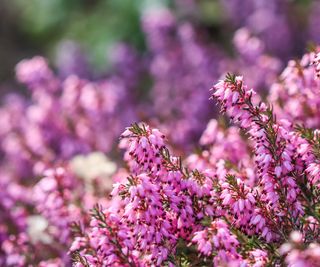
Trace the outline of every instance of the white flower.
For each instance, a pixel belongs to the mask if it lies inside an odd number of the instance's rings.
[[[73,158],[70,163],[71,168],[74,173],[79,177],[83,179],[88,182],[96,178],[104,178],[112,184],[110,177],[113,173],[114,174],[117,168],[116,164],[113,162],[101,152],[93,152],[87,155],[78,155]]]
[[[43,243],[48,244],[52,242],[52,239],[49,234],[45,232],[48,226],[48,221],[43,217],[39,215],[32,215],[27,218],[27,232],[29,236],[32,243],[42,242]]]

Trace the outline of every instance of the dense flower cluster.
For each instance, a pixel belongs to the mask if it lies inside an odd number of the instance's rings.
[[[315,51],[308,53],[300,60],[295,61],[293,60],[289,61],[288,65],[280,76],[280,82],[273,84],[270,91],[269,101],[274,104],[275,111],[278,117],[287,119],[293,121],[297,124],[303,124],[307,127],[318,128],[320,124],[318,113],[319,107],[319,102],[317,95],[320,82],[318,77],[319,73],[319,48],[315,48]]]
[[[301,127],[295,128],[291,121],[284,119],[277,120],[270,106],[260,101],[253,90],[245,85],[242,77],[228,74],[225,80],[221,80],[213,88],[213,98],[217,99],[223,111],[247,133],[249,143],[245,146],[245,139],[239,135],[226,132],[219,128],[217,121],[211,121],[201,140],[202,145],[211,145],[219,151],[220,144],[214,145],[217,138],[227,147],[229,140],[223,141],[226,136],[235,136],[235,143],[242,144],[244,150],[239,152],[248,156],[234,160],[231,153],[220,152],[219,159],[212,158],[210,149],[202,151],[202,155],[192,155],[187,162],[189,167],[183,167],[181,159],[171,155],[165,141],[165,136],[158,131],[144,124],[134,124],[123,133],[120,146],[126,149],[125,156],[131,175],[125,180],[114,185],[110,207],[104,210],[96,207],[87,234],[75,241],[71,251],[76,253],[78,262],[85,266],[106,266],[113,261],[122,266],[158,266],[162,265],[175,266],[183,260],[192,266],[197,263],[218,266],[263,266],[267,264],[280,266],[284,262],[290,266],[297,261],[301,262],[306,266],[316,266],[320,226],[318,205],[319,191],[317,156],[319,152],[317,131]],[[296,235],[300,236],[298,249],[285,242]],[[92,247],[94,244],[104,244],[105,248]],[[253,149],[254,153],[250,157],[248,149]],[[317,80],[315,66],[313,78]],[[204,257],[197,257],[197,253],[201,253]],[[186,250],[188,254],[179,254]]]
[[[146,36],[147,53],[142,55],[126,44],[120,44],[113,49],[111,72],[98,78],[90,70],[85,58],[74,43],[63,43],[57,60],[58,72],[50,68],[46,59],[40,56],[21,61],[16,68],[17,81],[28,89],[28,97],[9,95],[0,108],[0,266],[75,266],[79,267],[130,266],[242,266],[320,266],[320,102],[318,94],[320,87],[320,48],[315,46],[299,60],[290,60],[283,72],[278,76],[285,59],[297,48],[292,45],[296,40],[298,46],[303,43],[302,37],[296,35],[288,20],[289,1],[254,1],[220,0],[227,12],[227,18],[237,29],[232,37],[234,56],[220,44],[210,41],[210,30],[190,21],[185,21],[168,9],[146,10],[141,23]],[[227,70],[244,76],[228,74],[211,88],[211,96],[226,116],[220,116],[209,97],[211,83]],[[195,2],[191,0],[182,8],[185,16],[196,16]],[[318,14],[316,7],[309,26],[311,35],[319,29],[312,30]]]

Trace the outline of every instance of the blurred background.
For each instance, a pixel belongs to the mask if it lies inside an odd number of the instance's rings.
[[[144,121],[160,127],[175,144],[194,144],[198,139],[209,119],[214,117],[216,112],[209,99],[211,84],[228,72],[244,75],[248,85],[253,87],[265,97],[270,87],[277,79],[289,59],[297,59],[308,49],[320,41],[320,1],[313,0],[137,0],[0,0],[0,96],[2,100],[7,93],[17,92],[30,97],[33,91],[27,81],[39,75],[35,62],[26,64],[21,73],[20,82],[16,82],[15,67],[19,61],[39,55],[48,60],[49,66],[62,82],[71,75],[76,75],[80,78],[99,83],[107,80],[119,83],[116,88],[110,89],[118,99],[123,99],[128,113],[133,116],[122,122],[119,129],[135,121]],[[29,78],[22,78],[24,70]],[[178,126],[179,132],[173,131]]]
[[[141,17],[147,8],[165,6],[170,8],[180,20],[190,21],[199,28],[207,32],[209,37],[216,42],[229,47],[233,33],[236,29],[243,25],[254,28],[259,20],[260,26],[266,24],[264,20],[270,20],[269,25],[276,18],[265,16],[261,10],[255,12],[256,6],[264,6],[266,13],[270,7],[281,13],[281,21],[277,21],[279,32],[273,32],[271,37],[276,39],[278,35],[298,33],[301,38],[286,48],[284,41],[282,50],[289,50],[283,55],[295,56],[301,53],[306,42],[313,37],[318,36],[317,23],[313,20],[319,10],[319,3],[310,0],[256,1],[214,0],[170,0],[146,0],[142,1],[120,0],[0,0],[0,80],[2,87],[2,92],[12,86],[14,79],[14,67],[19,60],[40,54],[48,58],[54,65],[59,59],[59,50],[67,50],[70,41],[76,42],[84,52],[95,73],[100,73],[110,67],[110,51],[116,42],[125,42],[133,46],[141,53],[146,52],[145,38],[141,24]],[[285,31],[281,32],[281,27],[284,22],[290,26],[290,32]],[[308,36],[310,27],[314,27],[312,36]]]
[[[14,67],[21,59],[30,57],[36,55],[42,55],[55,62],[57,59],[58,50],[68,45],[67,41],[73,41],[78,43],[81,47],[88,57],[89,61],[97,71],[101,71],[108,67],[108,51],[117,41],[124,41],[129,43],[141,51],[144,51],[144,38],[141,30],[140,21],[140,16],[142,11],[148,4],[143,1],[119,0],[30,0],[1,0],[0,9],[0,57],[1,61],[0,72],[0,79],[2,84],[6,83],[11,84],[14,79]],[[167,1],[151,1],[155,5],[160,3],[164,4]]]

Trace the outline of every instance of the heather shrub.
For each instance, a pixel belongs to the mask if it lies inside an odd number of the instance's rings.
[[[57,66],[51,66],[48,60],[40,56],[22,60],[15,68],[16,78],[27,94],[7,94],[0,107],[0,266],[38,266],[42,267],[169,266],[193,267],[198,266],[320,266],[320,99],[320,48],[312,44],[300,59],[293,59],[299,46],[304,45],[307,37],[298,35],[289,15],[295,3],[276,1],[261,2],[219,1],[226,11],[221,30],[227,25],[236,29],[227,42],[223,32],[218,40],[212,40],[209,28],[188,18],[198,16],[201,5],[189,0],[187,6],[180,1],[175,1],[175,9],[163,8],[145,10],[141,16],[141,32],[145,37],[146,52],[142,53],[126,42],[118,43],[111,52],[112,69],[96,77],[76,43],[67,43],[61,49]],[[310,15],[309,36],[316,36],[317,5],[311,1],[314,9]],[[266,23],[271,17],[276,19],[274,23]],[[277,29],[279,36],[273,36]]]

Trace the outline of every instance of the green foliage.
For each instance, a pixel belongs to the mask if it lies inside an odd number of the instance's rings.
[[[141,126],[137,123],[133,123],[129,129],[135,136],[146,136],[147,134],[147,132],[145,124],[141,124]]]
[[[227,73],[226,77],[225,78],[225,82],[235,84],[236,82],[236,75],[231,73]]]
[[[15,5],[21,16],[21,28],[28,34],[35,44],[45,48],[51,54],[55,53],[56,44],[63,39],[69,39],[74,40],[82,44],[88,53],[91,61],[97,67],[102,68],[106,66],[107,58],[107,51],[112,48],[115,43],[121,41],[128,42],[140,49],[144,49],[144,40],[140,25],[141,2],[129,0],[27,0],[13,0]]]
[[[102,210],[102,206],[98,204],[97,203],[91,211],[91,216],[97,220],[99,221],[99,223],[100,227],[105,228],[109,228],[106,223],[106,218]]]

